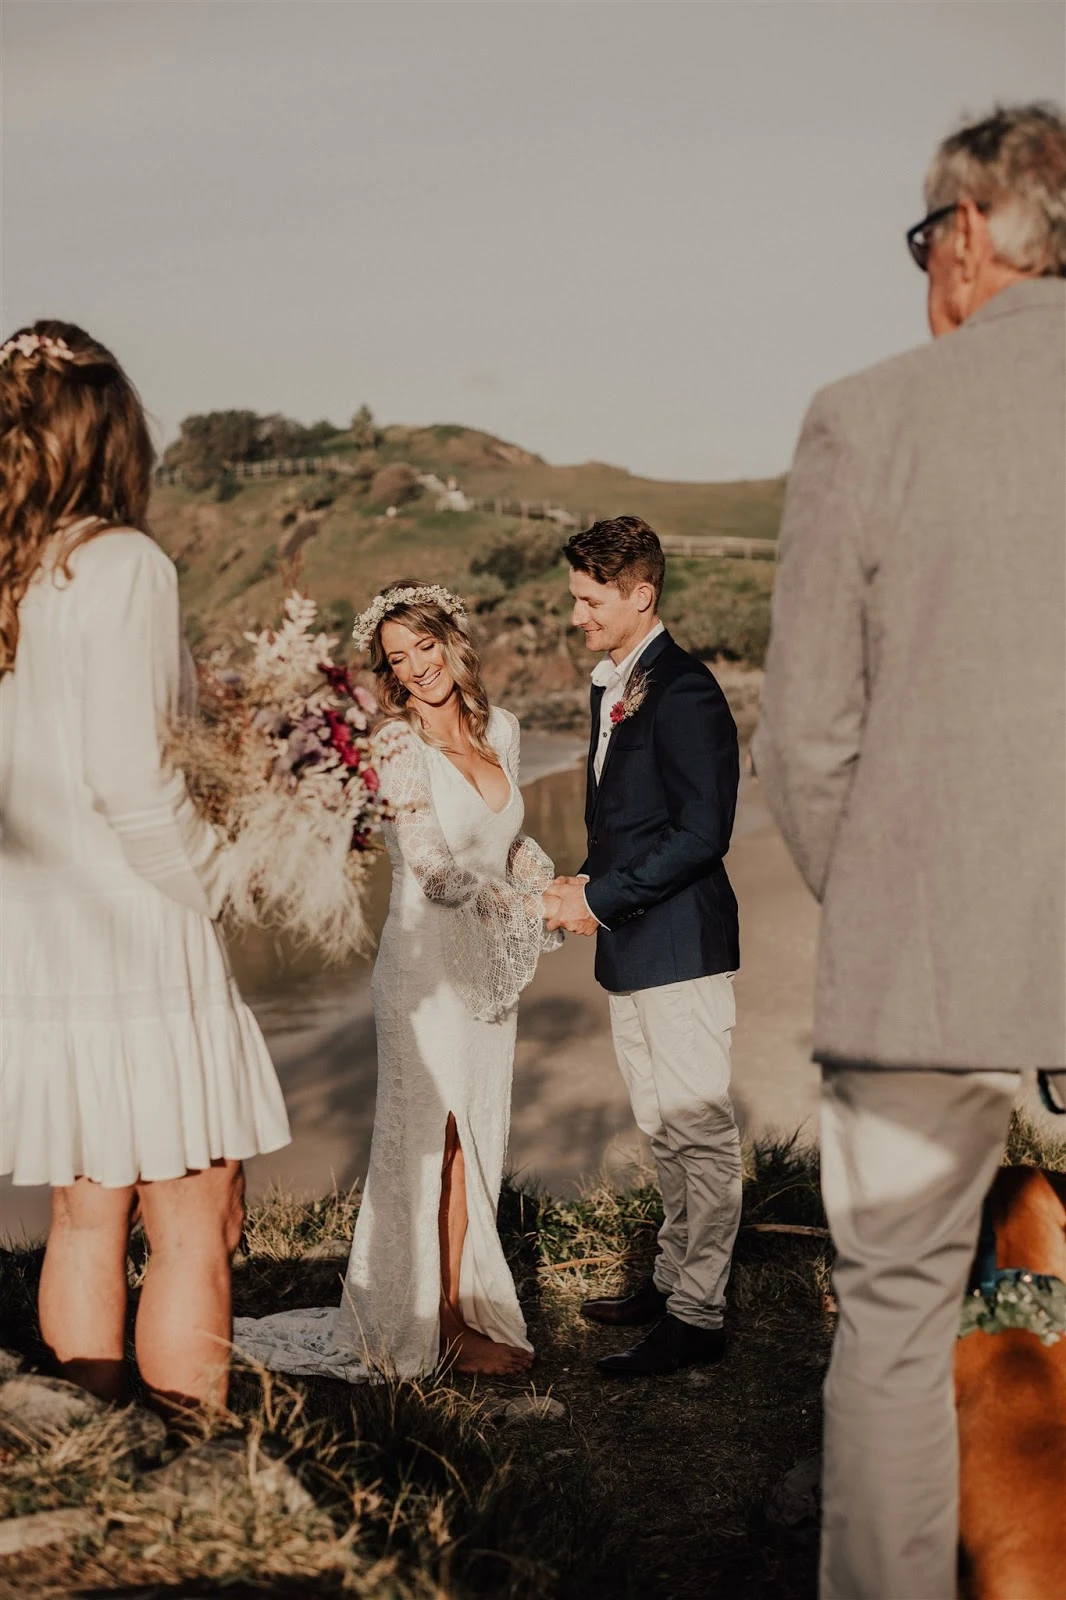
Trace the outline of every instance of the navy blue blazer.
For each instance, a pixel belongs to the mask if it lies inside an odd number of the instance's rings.
[[[651,642],[634,669],[645,674],[647,692],[637,710],[612,732],[598,784],[593,771],[603,690],[593,685],[586,813],[588,843],[586,896],[590,909],[603,925],[597,937],[596,980],[610,992],[646,989],[739,968],[738,909],[724,864],[734,820],[739,779],[739,756],[736,726],[723,693],[711,672],[664,633]]]

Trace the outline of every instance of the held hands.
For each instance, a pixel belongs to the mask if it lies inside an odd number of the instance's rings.
[[[599,924],[586,905],[583,885],[590,880],[586,877],[572,877],[560,876],[544,893],[544,906],[548,930],[553,931],[562,928],[571,933],[591,937],[598,931]]]

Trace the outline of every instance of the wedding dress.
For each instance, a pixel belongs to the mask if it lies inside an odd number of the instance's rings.
[[[382,1370],[405,1378],[427,1373],[438,1364],[440,1279],[438,1215],[447,1120],[453,1115],[464,1155],[469,1222],[460,1268],[459,1304],[466,1325],[496,1341],[529,1350],[525,1324],[496,1227],[496,1210],[507,1144],[518,995],[533,976],[541,950],[557,948],[563,936],[545,933],[538,897],[554,876],[551,861],[521,830],[525,809],[519,789],[519,729],[513,715],[494,707],[487,734],[509,779],[509,799],[496,812],[444,754],[399,723],[388,723],[379,736],[379,770],[395,818],[384,830],[393,870],[392,895],[372,982],[378,1053],[378,1092],[370,1161],[340,1306],[278,1313],[262,1319],[236,1319],[234,1341],[240,1351],[273,1370],[360,1380]]]

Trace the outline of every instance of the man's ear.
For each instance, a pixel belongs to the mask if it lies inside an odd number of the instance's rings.
[[[649,610],[653,610],[655,605],[655,590],[654,585],[647,583],[638,583],[635,588],[635,595],[638,609],[641,613],[645,613]]]
[[[963,199],[959,204],[956,214],[954,233],[954,253],[964,281],[971,282],[977,275],[986,256],[991,253],[991,242],[988,235],[987,218],[971,199]]]

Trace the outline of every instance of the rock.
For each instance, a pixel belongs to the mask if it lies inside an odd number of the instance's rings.
[[[211,1511],[221,1501],[237,1495],[261,1494],[277,1501],[280,1508],[292,1516],[315,1510],[315,1501],[286,1463],[262,1450],[249,1452],[248,1441],[241,1436],[211,1440],[185,1451],[171,1463],[142,1478],[142,1490],[171,1516],[192,1511]]]
[[[22,1552],[93,1533],[104,1526],[95,1514],[84,1507],[49,1511],[0,1521],[0,1557],[8,1557]]]
[[[22,1370],[23,1362],[22,1358],[14,1352],[0,1348],[0,1383],[12,1378]]]
[[[518,1421],[539,1420],[553,1421],[565,1419],[567,1415],[566,1407],[556,1400],[546,1395],[529,1394],[507,1401],[501,1400],[489,1408],[487,1415],[494,1420],[506,1423]]]
[[[108,1408],[105,1403],[75,1384],[34,1374],[22,1373],[8,1379],[0,1387],[0,1424],[26,1435],[44,1437],[67,1431],[76,1424],[103,1415]]]
[[[137,1453],[149,1459],[156,1459],[164,1449],[167,1428],[159,1416],[139,1406],[112,1407],[77,1385],[31,1373],[21,1373],[0,1384],[0,1426],[33,1442],[44,1442],[81,1424],[111,1415],[125,1453]]]
[[[820,1522],[821,1502],[822,1457],[818,1455],[802,1460],[771,1491],[765,1506],[765,1516],[772,1525],[796,1531],[816,1528]]]
[[[346,1261],[350,1251],[350,1240],[339,1238],[329,1238],[309,1247],[299,1258],[306,1261]]]

